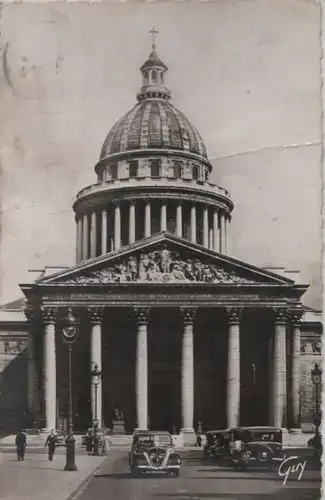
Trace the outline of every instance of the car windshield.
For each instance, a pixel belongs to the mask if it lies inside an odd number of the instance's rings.
[[[138,445],[145,446],[161,446],[161,445],[165,446],[169,445],[169,447],[172,443],[171,438],[172,437],[167,434],[156,434],[152,435],[138,435],[137,438]]]

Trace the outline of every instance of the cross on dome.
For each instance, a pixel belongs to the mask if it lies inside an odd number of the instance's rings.
[[[155,50],[156,46],[156,35],[158,35],[159,31],[157,30],[155,26],[153,26],[153,27],[149,32],[151,35],[152,33],[152,49]]]

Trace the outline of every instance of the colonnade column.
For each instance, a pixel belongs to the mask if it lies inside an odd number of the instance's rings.
[[[90,254],[91,258],[96,257],[97,235],[97,214],[94,210],[91,214],[91,226],[90,231],[91,235],[90,240]]]
[[[121,215],[119,202],[115,202],[114,219],[114,250],[119,250],[121,246]]]
[[[92,371],[97,364],[100,372],[102,369],[102,325],[104,313],[104,307],[90,307],[88,311],[89,320],[91,328],[90,349],[91,362],[90,371]],[[92,420],[93,422],[96,416],[99,423],[97,427],[102,428],[102,381],[101,379],[97,386],[97,396],[95,386],[91,382],[91,402]]]
[[[196,310],[192,308],[183,308],[181,311],[183,318],[184,330],[183,328],[182,347],[182,375],[181,379],[182,383],[181,388],[182,393],[181,397],[182,405],[182,427],[181,432],[183,435],[184,444],[192,444],[193,440],[195,441],[194,424],[193,420],[194,418],[194,349],[193,326],[194,323]]]
[[[220,250],[219,234],[218,229],[218,211],[215,209],[213,212],[213,249],[217,252],[221,251]]]
[[[240,321],[242,310],[241,308],[227,308],[229,324],[228,339],[228,364],[227,387],[227,427],[230,428],[239,426],[240,422]]]
[[[82,260],[84,260],[88,258],[88,240],[89,228],[88,215],[86,212],[83,216],[83,232],[82,230],[83,236],[82,255]]]
[[[145,203],[145,223],[144,228],[145,226],[144,234],[145,238],[150,237],[151,235],[151,205],[149,200],[148,199]]]
[[[77,265],[82,259],[82,254],[83,236],[82,231],[83,233],[83,227],[82,218],[80,217],[76,217],[76,261]]]
[[[134,243],[135,241],[135,205],[133,201],[131,201],[129,207],[129,244]]]
[[[204,206],[203,211],[203,245],[205,248],[209,248],[209,233],[208,214],[208,207],[206,206]]]
[[[36,399],[38,396],[38,380],[36,364],[35,355],[35,347],[36,343],[35,334],[34,327],[35,329],[35,311],[30,309],[25,309],[24,312],[27,319],[28,325],[28,342],[27,351],[28,361],[27,396],[27,404],[28,414],[31,420],[35,420],[37,416],[36,413]]]
[[[136,380],[136,400],[137,422],[137,428],[141,430],[148,430],[148,358],[147,335],[147,328],[149,312],[149,308],[134,308],[136,316],[137,331],[136,350],[136,372],[135,376]]]
[[[182,228],[183,224],[182,217],[182,202],[178,202],[176,208],[176,234],[177,236],[182,237]]]
[[[103,210],[102,211],[102,218],[101,237],[101,254],[106,254],[108,250],[108,243],[107,239],[108,235],[108,217],[107,210],[105,209]]]
[[[56,359],[55,336],[55,329],[57,312],[57,308],[44,308],[42,311],[42,318],[44,326],[43,349],[43,364],[44,386],[44,411],[45,425],[44,432],[48,432],[52,429],[56,429]]]
[[[287,312],[285,308],[274,309],[275,318],[274,323],[274,351],[273,374],[273,382],[272,386],[273,390],[272,397],[272,424],[276,427],[285,427],[286,413],[286,332]]]
[[[160,220],[160,230],[163,231],[167,231],[167,208],[166,203],[164,200],[161,205]]]
[[[196,243],[196,207],[195,203],[192,203],[191,207],[190,218],[190,231],[191,241],[194,243]]]
[[[223,228],[224,232],[223,233],[223,253],[226,254],[227,254],[227,237],[228,219],[226,215],[224,217],[224,224]]]
[[[291,391],[292,397],[291,401],[292,405],[291,411],[292,423],[291,430],[295,432],[301,432],[300,411],[300,350],[301,346],[300,335],[300,322],[304,311],[294,311],[291,316],[293,330],[292,333],[292,357],[291,374],[292,384]]]
[[[225,251],[225,244],[224,240],[225,236],[225,228],[224,230],[225,224],[225,217],[223,213],[220,213],[219,218],[219,251],[220,253],[224,253]]]

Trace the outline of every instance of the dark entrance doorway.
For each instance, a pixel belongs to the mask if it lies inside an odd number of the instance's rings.
[[[174,403],[173,384],[169,383],[155,383],[151,385],[149,397],[149,426],[151,430],[165,430],[172,433],[174,424]]]

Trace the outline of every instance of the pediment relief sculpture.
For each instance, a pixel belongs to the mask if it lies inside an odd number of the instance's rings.
[[[189,253],[183,253],[170,251],[167,247],[147,253],[141,253],[137,255],[132,255],[124,259],[115,260],[110,267],[74,278],[66,281],[66,283],[88,284],[95,283],[134,282],[186,282],[209,283],[252,283],[254,282],[239,276],[232,272],[227,271],[219,266],[210,262],[204,262]]]

